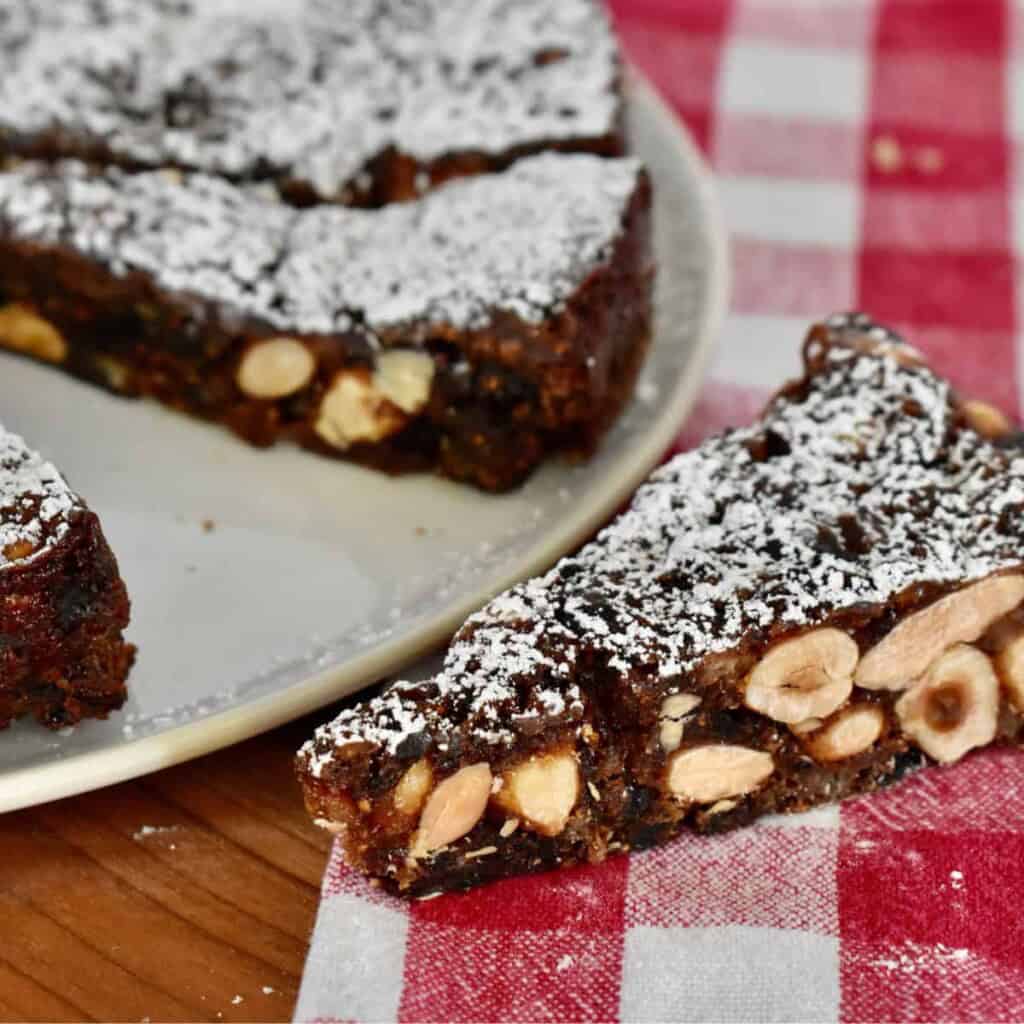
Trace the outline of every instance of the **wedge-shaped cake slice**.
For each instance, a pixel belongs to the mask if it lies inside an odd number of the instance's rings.
[[[134,649],[121,635],[129,620],[129,601],[113,555],[103,535],[98,518],[72,490],[59,471],[26,446],[23,439],[0,428],[0,728],[27,713],[46,725],[56,729],[88,717],[104,717],[125,700],[125,680],[134,658]]]
[[[208,176],[90,170],[78,163],[24,164],[0,174],[0,346],[54,365],[127,396],[146,396],[227,426],[254,445],[288,439],[320,452],[394,472],[431,469],[494,491],[518,485],[548,454],[590,454],[629,398],[649,340],[651,306],[650,183],[641,165],[631,158],[605,160],[585,154],[544,154],[519,161],[510,171],[453,181],[420,200],[367,211],[324,205],[298,211],[266,196]]]
[[[908,346],[861,315],[840,315],[812,329],[805,346],[805,377],[782,390],[755,425],[718,436],[660,468],[639,491],[630,509],[575,556],[495,599],[459,630],[439,675],[422,684],[398,683],[322,727],[297,758],[307,803],[318,823],[338,833],[351,865],[413,895],[471,886],[488,879],[604,858],[611,852],[661,843],[683,830],[722,831],[769,812],[793,811],[875,789],[931,762],[953,763],[978,746],[1019,740],[1024,709],[1024,629],[1017,624],[1024,595],[1024,457],[1004,418],[987,406],[963,401]]]
[[[498,170],[526,154],[553,148],[612,155],[625,145],[618,48],[600,0],[271,0],[0,0],[0,158],[56,159],[70,157],[136,169],[174,168],[208,173],[240,182],[271,181],[295,202],[334,201],[372,206],[414,197],[448,178]]]

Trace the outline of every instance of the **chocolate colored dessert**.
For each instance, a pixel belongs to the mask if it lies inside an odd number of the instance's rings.
[[[125,680],[134,658],[134,649],[121,635],[129,620],[129,602],[115,560],[105,540],[98,519],[70,488],[56,468],[29,449],[19,437],[0,429],[0,727],[6,727],[16,717],[29,713],[46,726],[56,729],[88,717],[103,718],[125,700]]]
[[[469,619],[453,640],[440,675],[422,684],[397,683],[319,729],[297,759],[308,808],[318,823],[338,833],[348,863],[403,893],[421,895],[472,886],[490,879],[605,858],[609,853],[661,843],[687,828],[708,833],[742,825],[765,813],[797,811],[875,789],[929,764],[954,762],[975,748],[995,743],[1019,744],[1024,733],[1024,467],[1017,436],[995,409],[962,399],[898,338],[859,315],[841,315],[813,328],[805,345],[805,376],[782,390],[754,425],[717,436],[666,464],[639,490],[630,509],[580,552],[499,597]]]
[[[0,174],[0,346],[42,359],[121,394],[153,397],[178,409],[225,424],[252,444],[268,445],[280,438],[390,471],[431,469],[494,491],[514,486],[551,452],[589,453],[630,394],[649,338],[652,269],[649,238],[650,188],[637,161],[548,153],[523,160],[505,172],[454,181],[421,199],[376,210],[355,210],[329,205],[297,210],[249,189],[207,176],[92,170],[79,163],[25,164]]]
[[[0,0],[0,158],[79,159],[137,170],[171,167],[215,175],[239,182],[270,181],[293,201],[378,205],[415,196],[451,177],[501,169],[525,154],[553,148],[618,156],[624,148],[617,48],[602,6],[593,0],[148,0]]]

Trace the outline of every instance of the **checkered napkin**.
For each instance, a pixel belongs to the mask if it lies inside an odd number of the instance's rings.
[[[378,893],[332,857],[296,1014],[300,1020],[947,1021],[1020,1020],[1024,1009],[1024,754],[995,750],[922,774],[882,794],[713,838],[685,837],[663,848],[559,873],[499,883],[470,894],[408,904]],[[710,380],[680,443],[687,445],[725,424],[749,421],[773,386],[798,369],[798,344],[809,320],[836,309],[863,308],[902,331],[965,391],[1018,413],[1018,254],[1024,242],[1024,188],[1017,158],[1024,131],[1024,10],[990,0],[731,0],[619,0],[614,8],[624,45],[694,132],[715,167],[732,240],[734,301]]]

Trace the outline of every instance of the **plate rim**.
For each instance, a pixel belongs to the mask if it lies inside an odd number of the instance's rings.
[[[91,791],[167,768],[238,743],[314,712],[411,663],[441,646],[471,613],[513,583],[543,571],[566,552],[575,548],[611,517],[624,500],[635,491],[669,447],[696,401],[727,311],[730,286],[727,231],[714,178],[689,129],[638,69],[627,65],[627,90],[670,130],[666,132],[695,181],[708,237],[709,260],[707,293],[695,328],[691,371],[679,385],[654,429],[637,443],[632,462],[617,485],[588,506],[586,514],[563,528],[546,532],[513,568],[501,572],[435,617],[392,643],[363,652],[341,664],[315,673],[277,693],[130,742],[4,773],[0,779],[0,813]]]

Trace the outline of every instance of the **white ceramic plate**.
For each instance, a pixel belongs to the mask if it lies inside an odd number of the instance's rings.
[[[89,722],[55,735],[23,720],[0,736],[0,810],[14,809],[137,776],[231,744],[315,709],[397,670],[446,639],[472,610],[516,580],[541,570],[592,533],[624,501],[669,446],[697,393],[708,352],[721,322],[727,290],[725,244],[708,173],[684,130],[647,85],[634,77],[630,84],[631,126],[636,149],[650,167],[656,187],[657,328],[635,401],[589,464],[549,464],[516,494],[494,497],[427,476],[394,479],[283,447],[267,452],[250,449],[227,434],[148,404],[121,401],[42,367],[0,355],[0,415],[58,464],[99,514],[134,601],[130,637],[140,648],[126,707],[106,722]]]

